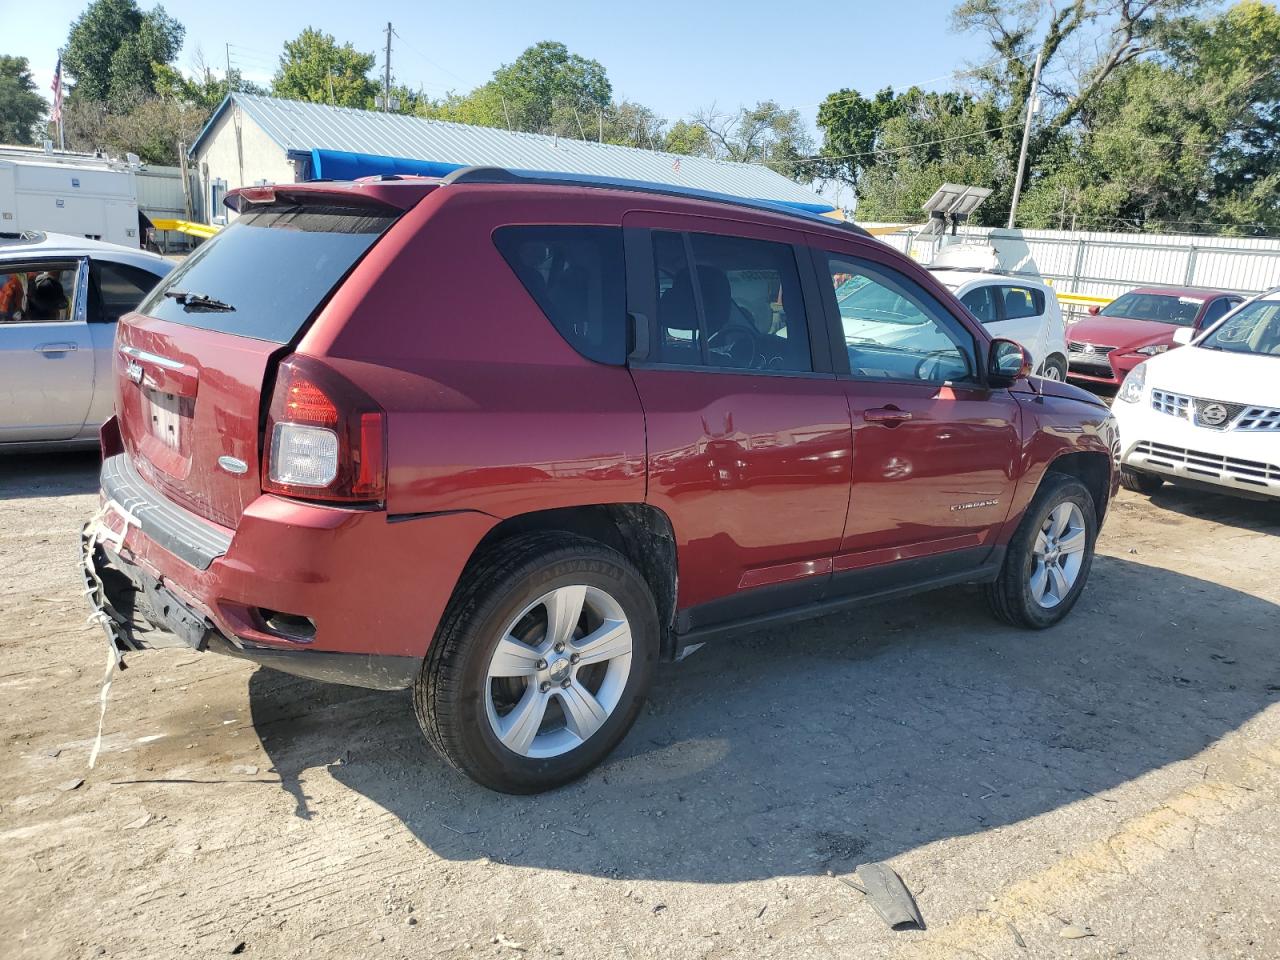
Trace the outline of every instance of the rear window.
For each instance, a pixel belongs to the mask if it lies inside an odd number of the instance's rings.
[[[623,364],[626,352],[625,279],[622,233],[620,227],[539,225],[501,227],[493,235],[496,247],[536,303],[564,339],[585,357],[602,363]]]
[[[400,212],[381,207],[334,204],[305,204],[279,203],[252,207],[191,255],[158,286],[138,309],[149,316],[193,327],[278,343],[288,343],[362,256],[392,224]]]

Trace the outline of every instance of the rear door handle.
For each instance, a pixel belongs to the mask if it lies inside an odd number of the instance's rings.
[[[45,354],[73,352],[77,350],[77,344],[73,342],[65,342],[61,343],[47,343],[39,345],[34,348],[37,351]]]
[[[908,411],[901,410],[893,406],[885,406],[887,407],[864,410],[863,417],[865,421],[873,423],[881,423],[892,426],[912,419],[912,414]]]

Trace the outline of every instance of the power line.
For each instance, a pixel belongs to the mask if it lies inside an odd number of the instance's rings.
[[[784,164],[807,163],[842,160],[906,151],[928,146],[985,136],[990,134],[1020,127],[1021,123],[1015,123],[950,137],[893,147],[874,148],[868,151],[839,155],[817,155],[791,160],[763,162]]]

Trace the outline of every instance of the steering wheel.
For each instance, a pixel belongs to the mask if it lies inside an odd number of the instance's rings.
[[[757,358],[756,333],[751,327],[739,323],[729,322],[707,338],[707,349],[730,359],[734,366],[748,368],[753,366]]]

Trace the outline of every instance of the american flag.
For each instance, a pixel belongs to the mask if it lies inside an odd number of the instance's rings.
[[[63,97],[61,71],[61,55],[59,55],[51,85],[51,89],[53,93],[53,104],[50,118],[50,122],[62,123],[62,103]]]

